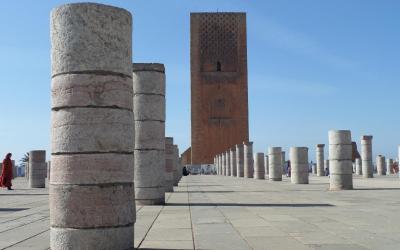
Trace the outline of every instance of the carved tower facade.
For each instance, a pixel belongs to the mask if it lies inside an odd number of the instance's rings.
[[[248,118],[247,48],[246,29],[246,13],[191,13],[191,39],[190,44],[191,48],[191,138],[192,164],[206,164],[213,163],[213,157],[217,154],[225,151],[233,146],[249,139]]]

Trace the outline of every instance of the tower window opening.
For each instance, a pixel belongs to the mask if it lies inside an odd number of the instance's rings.
[[[221,70],[221,65],[220,61],[217,61],[217,71],[220,72]]]

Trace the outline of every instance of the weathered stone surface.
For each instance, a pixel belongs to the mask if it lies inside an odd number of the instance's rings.
[[[384,156],[380,155],[379,154],[376,158],[376,162],[377,172],[378,175],[386,175],[386,167],[385,162],[386,160]]]
[[[134,108],[135,120],[138,121],[143,120],[141,121],[146,120],[165,121],[165,97],[160,95],[143,95],[135,94],[134,101]]]
[[[269,168],[269,180],[274,181],[281,181],[282,179],[282,151],[281,147],[270,147],[268,148]]]
[[[265,154],[264,164],[265,172],[265,179],[268,179],[269,171],[269,159],[268,154]]]
[[[105,5],[90,3],[79,3],[75,4],[66,4],[52,10],[50,26],[51,28],[51,41],[52,47],[51,51],[52,71],[52,76],[65,73],[88,71],[96,71],[107,74],[122,74],[131,77],[132,68],[131,64],[132,56],[132,18],[130,13],[123,9]]]
[[[161,137],[165,137],[165,122],[153,121],[147,120],[149,121],[135,121],[135,131],[141,131],[140,134],[135,135],[135,149],[152,149],[163,150],[165,146],[164,141],[159,139]]]
[[[253,150],[253,142],[245,142],[243,143],[244,161],[244,177],[247,178],[253,178],[254,173],[254,169]]]
[[[230,158],[230,152],[228,149],[225,153],[226,165],[226,174],[227,176],[231,176],[231,168],[230,164],[231,166],[230,161],[231,163]]]
[[[329,159],[332,160],[352,160],[352,145],[336,144],[330,144],[329,149]]]
[[[243,144],[237,144],[236,147],[236,159],[237,173],[237,177],[244,177],[244,157]]]
[[[52,112],[52,153],[79,152],[133,152],[134,131],[132,126],[133,120],[133,115],[132,111],[119,109],[99,108],[77,108],[69,109],[64,109]]]
[[[135,158],[134,162],[135,170],[135,187],[163,187],[165,176],[164,172],[165,170],[165,150],[135,150]],[[136,166],[145,166],[140,168]]]
[[[222,175],[223,175],[225,176],[227,172],[226,165],[226,157],[225,153],[223,153],[221,154],[222,162]]]
[[[373,178],[373,172],[372,153],[372,142],[373,136],[372,136],[365,135],[361,137],[361,151],[362,151],[361,155],[362,165],[362,172],[363,178]]]
[[[132,182],[123,184],[107,184],[91,186],[73,185],[57,185],[53,184],[50,193],[52,199],[50,199],[50,208],[53,215],[50,219],[50,223],[52,227],[82,228],[111,227],[133,224],[135,220],[135,207],[131,199],[126,199],[126,197],[134,197],[134,187]]]
[[[68,183],[69,184],[82,184],[107,183],[111,179],[118,183],[132,182],[134,175],[134,168],[132,164],[134,158],[133,154],[123,154],[112,153],[108,154],[84,154],[62,155],[54,155],[51,157],[52,167],[50,174],[51,183],[56,184]]]
[[[332,145],[352,145],[351,136],[351,135],[350,131],[346,130],[330,130],[328,134],[329,144]]]
[[[236,149],[235,147],[230,149],[230,159],[231,167],[230,165],[231,171],[231,176],[236,177],[237,177],[237,172],[236,157],[236,153],[235,149]]]
[[[165,77],[160,77],[161,72],[151,70],[161,66],[164,73],[164,66],[157,64],[134,64],[132,65],[133,71],[133,85],[134,87],[133,106],[135,125],[135,195],[136,203],[141,205],[156,204],[164,204],[165,196],[164,192],[166,159],[165,156],[165,96]],[[177,180],[177,170],[175,166],[173,175]],[[146,86],[151,85],[155,90],[160,92],[155,94],[153,90]],[[142,71],[146,69],[150,71]]]
[[[355,173],[358,175],[362,175],[362,162],[360,158],[356,158],[355,161],[355,169],[356,167]]]
[[[330,130],[328,134],[329,136],[329,149],[330,179],[330,190],[335,191],[333,190],[353,189],[352,174],[352,149],[351,132],[348,130]]]
[[[317,176],[323,176],[325,175],[324,164],[324,148],[325,144],[317,144],[316,149],[316,162],[317,172]]]
[[[290,156],[291,170],[291,183],[298,184],[308,184],[309,182],[308,165],[308,148],[306,147],[291,147],[289,152]]]
[[[394,173],[393,168],[393,159],[386,159],[386,174],[389,175],[393,173]]]
[[[254,154],[254,179],[265,179],[265,175],[264,160],[264,153],[259,152]]]
[[[165,176],[164,187],[166,192],[173,192],[173,187],[174,181],[173,177],[174,163],[174,153],[173,138],[171,137],[165,137],[164,144],[165,142]]]
[[[87,106],[106,107],[112,107],[132,110],[133,101],[132,98],[132,79],[128,77],[112,75],[79,74],[67,74],[65,75],[60,75],[52,79],[52,108],[55,109],[65,107],[83,107]]]
[[[133,63],[133,87],[134,93],[140,94],[143,93],[157,95],[165,96],[166,85],[164,65],[155,63]],[[139,82],[143,82],[147,84],[135,84]],[[139,66],[144,64],[144,67]]]
[[[135,213],[133,173],[134,127],[134,118],[132,110],[133,96],[131,87],[132,69],[132,23],[131,14],[125,10],[104,5],[91,3],[62,5],[51,12],[51,22],[52,100],[52,161],[59,160],[58,163],[53,162],[52,175],[57,178],[50,180],[50,249],[133,249]],[[114,161],[108,163],[114,166],[94,163],[107,158],[114,153]],[[107,179],[103,178],[107,171],[115,171]],[[69,164],[77,164],[83,171],[78,170]],[[127,181],[123,183],[121,174],[126,174]],[[125,167],[129,168],[132,173],[126,173]],[[83,176],[77,177],[78,172]]]
[[[46,151],[42,150],[34,150],[29,152],[29,164],[30,168],[29,175],[29,187],[34,188],[44,188],[45,186],[45,181],[47,169],[47,165],[45,161],[46,159]]]
[[[51,249],[128,249],[133,247],[134,243],[134,229],[133,225],[128,225],[119,227],[84,229],[62,228],[50,227],[50,239],[51,237],[50,245]]]

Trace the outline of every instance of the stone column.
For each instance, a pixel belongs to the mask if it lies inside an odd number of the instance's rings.
[[[221,156],[219,153],[217,156],[218,170],[218,175],[222,175],[221,162]]]
[[[282,151],[282,174],[286,173],[285,164],[286,160],[285,155],[285,151]]]
[[[165,192],[173,192],[173,187],[174,181],[173,177],[174,167],[174,153],[173,138],[171,137],[165,137],[165,173],[164,188]]]
[[[323,176],[325,175],[324,166],[324,148],[325,144],[317,144],[316,149],[316,160],[317,176]]]
[[[227,173],[226,166],[226,155],[224,151],[221,155],[222,157],[222,175],[225,176],[226,176],[226,171]]]
[[[25,167],[25,179],[29,181],[29,161],[28,161],[24,163]]]
[[[362,175],[362,162],[360,158],[356,158],[355,161],[355,162],[356,172],[355,170],[356,175]]]
[[[298,184],[308,184],[309,182],[308,158],[308,148],[306,147],[291,147],[290,150],[291,175],[291,183]]]
[[[35,151],[30,151],[29,156],[29,163],[30,167],[29,178],[29,187],[32,188],[45,188],[46,168],[46,151],[42,150],[33,150]]]
[[[231,148],[230,150],[231,172],[231,176],[236,177],[237,175],[236,158],[236,154],[235,147]]]
[[[282,181],[282,151],[281,147],[270,147],[268,148],[269,168],[269,180],[274,181]]]
[[[351,132],[348,130],[330,130],[328,134],[329,136],[329,150],[330,172],[330,190],[340,190],[353,189],[352,174],[352,149]]]
[[[165,168],[165,145],[164,141],[165,135],[165,70],[163,64],[153,63],[132,63],[133,73],[133,105],[135,124],[135,139],[134,160],[135,172],[134,176],[135,188],[135,200],[137,205],[157,205],[164,204],[165,200],[164,184],[165,178],[164,170]]]
[[[243,143],[244,153],[244,177],[247,178],[253,178],[254,170],[253,150],[252,147],[253,142],[245,142]]]
[[[135,204],[134,199],[134,143],[132,65],[132,21],[131,14],[123,9],[95,3],[65,4],[54,9],[51,14],[52,105],[52,166],[50,186],[50,248],[54,250],[59,249],[128,249],[134,247]]]
[[[174,180],[174,186],[178,186],[179,178],[180,167],[179,160],[179,149],[177,145],[174,145],[174,170],[173,174]]]
[[[324,168],[325,174],[326,176],[327,174],[328,171],[328,175],[330,171],[328,170],[330,170],[329,165],[329,160],[328,159],[324,161],[324,166],[325,170]]]
[[[362,168],[362,172],[363,178],[373,178],[373,172],[372,153],[372,142],[373,136],[367,135],[365,135],[361,137],[361,152]]]
[[[228,149],[225,153],[226,161],[226,176],[231,176],[231,172],[230,159],[230,152]]]
[[[381,155],[378,155],[376,158],[377,174],[380,175],[386,175],[386,174],[385,157]]]
[[[254,179],[265,179],[265,174],[264,157],[264,153],[260,153],[260,152],[254,154]]]
[[[265,177],[263,178],[268,179],[269,171],[269,159],[268,154],[269,153],[265,154],[264,166],[265,176]]]
[[[237,173],[237,177],[244,177],[244,149],[243,144],[236,144],[236,159]],[[400,153],[400,148],[399,151]]]
[[[393,159],[387,159],[386,162],[386,174],[389,175],[392,173],[394,173],[393,170]]]

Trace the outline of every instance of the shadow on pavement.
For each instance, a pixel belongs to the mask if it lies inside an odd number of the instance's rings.
[[[0,208],[0,212],[16,212],[26,210],[30,208]]]

